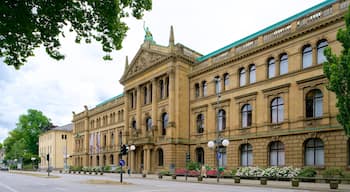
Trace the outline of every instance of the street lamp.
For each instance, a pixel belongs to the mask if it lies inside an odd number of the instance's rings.
[[[219,178],[220,174],[219,169],[219,159],[222,158],[223,158],[221,154],[220,147],[222,146],[227,147],[229,144],[229,140],[227,139],[222,138],[220,134],[221,130],[220,124],[221,126],[223,125],[223,122],[218,122],[223,120],[223,118],[220,118],[220,107],[221,109],[220,102],[220,97],[221,97],[219,88],[215,88],[219,90],[216,91],[217,97],[217,113],[216,131],[217,135],[215,140],[213,141],[209,141],[208,143],[208,147],[212,149],[215,149],[216,162],[217,174],[217,182],[219,182]],[[214,78],[215,84],[215,86],[219,86],[217,84],[220,80],[219,76]]]
[[[37,159],[34,157],[31,158],[33,169],[34,170],[35,170],[34,163],[34,161]]]

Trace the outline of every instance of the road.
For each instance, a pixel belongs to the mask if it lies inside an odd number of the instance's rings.
[[[173,181],[169,180],[145,179],[137,177],[125,177],[123,182],[129,183],[121,185],[119,182],[119,177],[116,175],[106,175],[102,176],[94,175],[83,175],[61,174],[55,174],[58,178],[48,178],[42,175],[40,178],[38,175],[25,175],[16,173],[0,172],[0,192],[69,192],[81,192],[126,192],[180,192],[194,192],[198,191],[203,192],[228,192],[226,191],[235,192],[240,192],[244,191],[255,192],[262,192],[269,191],[267,192],[290,191],[302,191],[300,190],[284,189],[249,186],[220,185],[214,184],[194,183]],[[113,184],[90,184],[86,182],[91,181],[113,181]]]

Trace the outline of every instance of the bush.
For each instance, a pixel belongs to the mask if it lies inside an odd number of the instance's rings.
[[[274,167],[270,167],[263,169],[264,168],[254,167],[242,167],[238,168],[235,174],[235,176],[252,177],[263,177],[282,178],[291,178],[295,177],[299,175],[300,169],[291,167],[278,167],[272,166]]]
[[[322,176],[325,178],[333,178],[338,177],[338,178],[342,177],[340,178],[344,177],[343,170],[340,168],[336,168],[332,167],[334,168],[328,168],[324,171],[322,172]]]
[[[200,164],[197,162],[196,162],[191,161],[187,163],[187,169],[190,170],[198,170],[196,171],[200,170]]]
[[[164,175],[170,176],[170,172],[167,170],[163,170],[159,172],[158,175],[159,175],[166,176]]]
[[[316,168],[310,167],[305,167],[301,169],[299,174],[297,175],[300,177],[315,177],[317,173],[315,169]]]
[[[102,168],[103,172],[109,172],[111,169],[111,167],[107,165],[108,166],[103,166]]]

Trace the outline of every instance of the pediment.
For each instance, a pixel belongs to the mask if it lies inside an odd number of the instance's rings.
[[[124,73],[124,74],[121,80],[123,81],[128,79],[133,76],[143,71],[144,71],[154,65],[159,61],[166,58],[167,56],[166,54],[158,52],[141,49],[136,55],[132,61],[129,66]]]

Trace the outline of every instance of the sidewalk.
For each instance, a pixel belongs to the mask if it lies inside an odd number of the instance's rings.
[[[177,182],[188,182],[195,183],[214,184],[224,185],[239,186],[251,186],[265,188],[277,188],[290,189],[299,190],[322,191],[345,191],[350,192],[350,184],[339,184],[338,189],[330,189],[329,183],[322,183],[304,182],[300,182],[298,187],[292,187],[290,181],[280,181],[268,180],[266,185],[261,185],[260,180],[240,179],[240,183],[234,183],[234,180],[229,178],[220,178],[217,184],[217,178],[203,178],[203,181],[198,181],[196,177],[187,177],[187,181],[184,176],[177,176],[175,180],[170,176],[165,176],[161,179],[158,178],[158,175],[151,174],[142,179],[147,179],[164,180]],[[133,174],[130,176],[125,175],[125,178],[131,177],[134,178],[142,178],[142,174]]]

